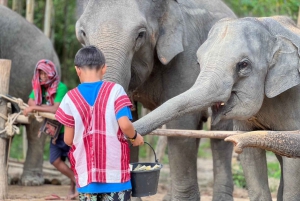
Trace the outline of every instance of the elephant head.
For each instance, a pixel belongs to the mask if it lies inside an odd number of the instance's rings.
[[[276,17],[274,18],[253,18],[231,19],[224,19],[215,24],[209,33],[208,38],[200,47],[197,52],[198,61],[201,69],[200,73],[194,85],[187,91],[171,99],[143,118],[134,123],[137,130],[143,134],[147,133],[172,119],[185,114],[203,110],[204,108],[212,106],[212,124],[216,124],[222,119],[227,119],[246,120],[258,113],[265,98],[272,98],[297,85],[300,83],[299,68],[300,35],[293,22],[285,17]]]
[[[153,63],[158,60],[163,64],[168,64],[172,58],[183,51],[183,45],[185,41],[185,35],[184,24],[179,4],[174,0],[131,1],[101,0],[90,0],[85,2],[84,11],[76,23],[76,34],[79,41],[84,45],[94,45],[101,49],[104,53],[106,58],[108,68],[104,80],[116,82],[122,85],[128,91],[132,91],[145,82],[153,70]]]

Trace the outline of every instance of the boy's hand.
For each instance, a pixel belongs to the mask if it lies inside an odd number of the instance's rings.
[[[26,116],[28,116],[29,113],[33,111],[33,107],[30,106],[28,107],[23,110],[23,114]]]
[[[144,141],[143,136],[141,136],[138,132],[137,135],[136,139],[132,142],[131,142],[133,146],[139,146],[144,144]]]

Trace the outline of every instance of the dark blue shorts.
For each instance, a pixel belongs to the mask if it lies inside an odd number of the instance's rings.
[[[61,132],[56,140],[56,144],[54,144],[52,143],[52,139],[51,137],[50,144],[50,163],[52,164],[56,159],[61,158],[63,160],[64,160],[68,157],[68,153],[70,149],[70,147],[69,146],[65,144],[64,139],[64,134],[62,133]]]

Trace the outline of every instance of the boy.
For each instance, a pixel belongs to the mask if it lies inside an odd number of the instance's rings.
[[[56,68],[53,62],[49,60],[41,59],[36,65],[32,81],[32,85],[33,89],[29,97],[28,103],[29,107],[22,111],[25,116],[26,116],[31,112],[35,110],[37,111],[55,113],[61,102],[68,90],[66,85],[60,82],[59,76]],[[65,175],[71,179],[71,184],[70,193],[67,197],[70,198],[76,197],[75,180],[74,175],[71,169],[67,166],[63,160],[66,158],[69,151],[69,146],[66,145],[63,140],[64,138],[64,129],[63,126],[58,137],[55,141],[51,140],[50,143],[50,163],[58,169],[61,173]],[[49,199],[59,198],[55,195],[52,195]]]
[[[130,120],[131,116],[130,108],[132,105],[123,88],[118,84],[110,82],[101,81],[106,71],[106,67],[104,55],[99,49],[94,46],[87,46],[79,50],[76,55],[74,61],[76,71],[81,83],[78,87],[68,92],[62,101],[56,113],[56,119],[60,122],[65,125],[65,143],[71,146],[69,156],[71,160],[71,165],[75,175],[80,200],[97,200],[126,201],[130,200],[131,194],[131,188],[129,162],[129,147],[125,136],[131,140],[133,146],[138,146],[144,143],[142,136],[136,132]]]

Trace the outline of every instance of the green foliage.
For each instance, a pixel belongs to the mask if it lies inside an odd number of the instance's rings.
[[[240,188],[246,188],[246,182],[243,171],[242,167],[239,163],[238,165],[233,165],[232,172],[232,173],[234,184],[235,185]],[[268,172],[268,176],[269,178],[280,179],[281,173],[280,164],[277,162],[270,162],[268,163],[267,164]]]
[[[198,157],[203,158],[211,158],[212,156],[210,146],[210,140],[205,138],[203,138],[202,140],[201,138],[200,148],[199,146],[198,153]]]
[[[22,139],[22,135],[20,134],[21,135],[16,135],[13,137],[10,151],[10,157],[13,158],[20,160],[24,159],[23,158],[23,148]]]
[[[23,140],[22,131],[24,128],[25,127],[20,127],[20,134],[18,135],[14,135],[13,139],[12,140],[10,151],[10,157],[16,159],[20,160],[24,160],[23,153]],[[45,160],[49,160],[50,152],[49,153],[50,145],[50,137],[47,137],[46,140],[44,150],[43,159]]]
[[[240,164],[239,165],[233,166],[232,170],[232,174],[234,185],[235,185],[240,188],[246,188],[246,181],[244,175],[243,170]]]
[[[298,10],[300,5],[300,1],[298,0],[224,0],[224,1],[234,12],[238,17],[245,17],[249,16],[254,17],[265,17],[277,15],[285,15],[290,17],[296,22],[298,15]]]
[[[64,0],[53,0],[53,6],[52,21],[51,30],[52,28],[51,39],[55,49],[60,61],[61,67],[62,80],[70,89],[75,87],[79,82],[74,67],[74,58],[77,51],[81,46],[76,37],[75,31],[76,15],[76,1]],[[44,23],[45,9],[46,1],[35,1],[34,10],[34,23],[40,30],[44,30]],[[24,18],[26,14],[26,0],[21,0],[23,8],[21,14]],[[8,7],[12,8],[12,0],[8,0]]]
[[[268,176],[276,179],[280,179],[281,175],[281,170],[279,162],[270,162],[267,164],[268,168]]]

